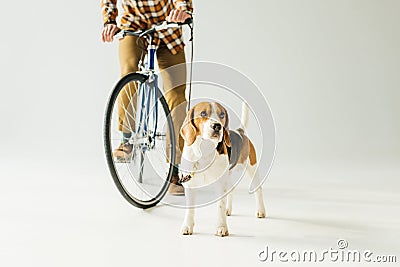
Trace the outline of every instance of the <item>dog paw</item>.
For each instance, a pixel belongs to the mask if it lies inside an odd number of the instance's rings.
[[[181,229],[181,234],[184,235],[192,235],[193,231],[193,226],[185,225],[183,225]]]
[[[231,216],[232,212],[232,210],[227,208],[226,210],[226,214],[227,216]]]
[[[218,236],[225,237],[223,236],[227,236],[229,235],[228,228],[226,225],[225,226],[221,226],[217,227],[216,235]]]
[[[258,211],[256,216],[258,217],[256,218],[265,218],[266,217],[266,213],[265,210],[260,210],[261,211]]]

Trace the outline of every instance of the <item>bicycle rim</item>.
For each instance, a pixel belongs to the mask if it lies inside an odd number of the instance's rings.
[[[104,142],[107,161],[110,172],[119,191],[130,204],[140,208],[149,208],[157,204],[163,197],[167,191],[172,174],[172,168],[175,157],[175,144],[173,124],[167,104],[160,90],[155,86],[140,90],[140,85],[146,83],[147,75],[132,73],[123,77],[117,84],[112,92],[107,105],[104,127]],[[132,136],[128,139],[132,149],[131,155],[122,159],[115,156],[115,152],[122,141],[122,131],[131,132]],[[152,99],[150,94],[143,97],[143,93],[149,93],[150,88],[157,93],[157,97]],[[148,113],[143,115],[140,111],[140,107],[148,107]],[[167,135],[171,136],[169,144],[167,144]],[[143,131],[144,120],[147,128]],[[158,116],[153,115],[156,108]],[[134,90],[138,94],[131,94]],[[128,91],[129,98],[126,97]]]

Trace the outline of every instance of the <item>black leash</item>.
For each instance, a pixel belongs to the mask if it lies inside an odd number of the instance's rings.
[[[190,109],[191,101],[192,81],[193,67],[194,49],[193,36],[194,21],[192,19],[192,25],[188,24],[190,28],[191,32],[191,37],[189,41],[191,42],[191,50],[190,63],[190,67],[189,84],[188,101],[187,107],[187,111],[191,110]]]

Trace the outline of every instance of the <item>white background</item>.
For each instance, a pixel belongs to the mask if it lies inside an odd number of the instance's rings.
[[[243,202],[237,201],[238,210],[244,212],[232,224],[239,223],[231,238],[218,241],[213,235],[211,226],[189,240],[179,237],[179,226],[184,212],[163,206],[147,213],[131,207],[118,195],[106,168],[102,143],[102,122],[106,100],[113,85],[118,78],[117,44],[103,44],[99,38],[102,27],[100,1],[57,2],[45,1],[9,1],[2,3],[0,55],[0,131],[0,217],[0,263],[5,266],[109,266],[113,264],[133,264],[151,259],[161,264],[177,253],[176,259],[166,262],[173,264],[191,259],[196,250],[202,248],[205,256],[196,263],[203,264],[216,260],[257,264],[257,251],[271,241],[278,248],[290,249],[306,247],[326,248],[335,244],[337,238],[347,238],[353,249],[365,247],[386,253],[399,253],[399,207],[400,119],[400,35],[399,0],[282,1],[195,1],[195,59],[226,64],[244,73],[258,85],[268,100],[274,115],[277,129],[277,151],[275,164],[264,188],[270,217],[261,223],[251,217],[252,204],[243,193]],[[257,131],[252,123],[248,132]]]

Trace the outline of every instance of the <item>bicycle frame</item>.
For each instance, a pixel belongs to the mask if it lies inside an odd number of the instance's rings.
[[[153,146],[154,144],[157,131],[158,111],[157,113],[158,105],[158,86],[157,88],[158,81],[158,77],[156,74],[152,73],[150,69],[144,71],[150,71],[148,78],[144,83],[142,83],[138,89],[138,97],[140,105],[140,108],[137,107],[137,115],[138,121],[136,124],[136,137],[140,137],[144,138],[149,136],[151,140],[147,140],[147,146],[143,146],[146,147]],[[149,119],[152,114],[154,123],[154,127],[150,133],[149,132]],[[151,106],[152,99],[154,104],[155,105]],[[151,134],[151,136],[147,135]]]
[[[139,120],[136,124],[136,138],[147,138],[150,139],[142,143],[143,147],[151,148],[154,144],[156,135],[158,116],[157,107],[158,109],[158,77],[155,71],[155,61],[156,47],[153,43],[153,35],[156,31],[168,28],[169,27],[178,27],[182,25],[192,23],[191,19],[184,23],[172,23],[164,22],[151,28],[150,29],[138,32],[133,32],[125,29],[116,35],[122,35],[122,38],[127,35],[132,35],[140,38],[146,36],[148,37],[147,55],[146,53],[147,62],[145,62],[144,67],[140,72],[148,77],[146,81],[139,86],[138,91],[141,107],[136,111],[138,111],[136,115]],[[148,125],[151,112],[155,123],[154,128],[152,133],[148,133]],[[154,107],[149,107],[152,99],[154,100]],[[141,60],[139,63],[139,69],[141,69]]]

